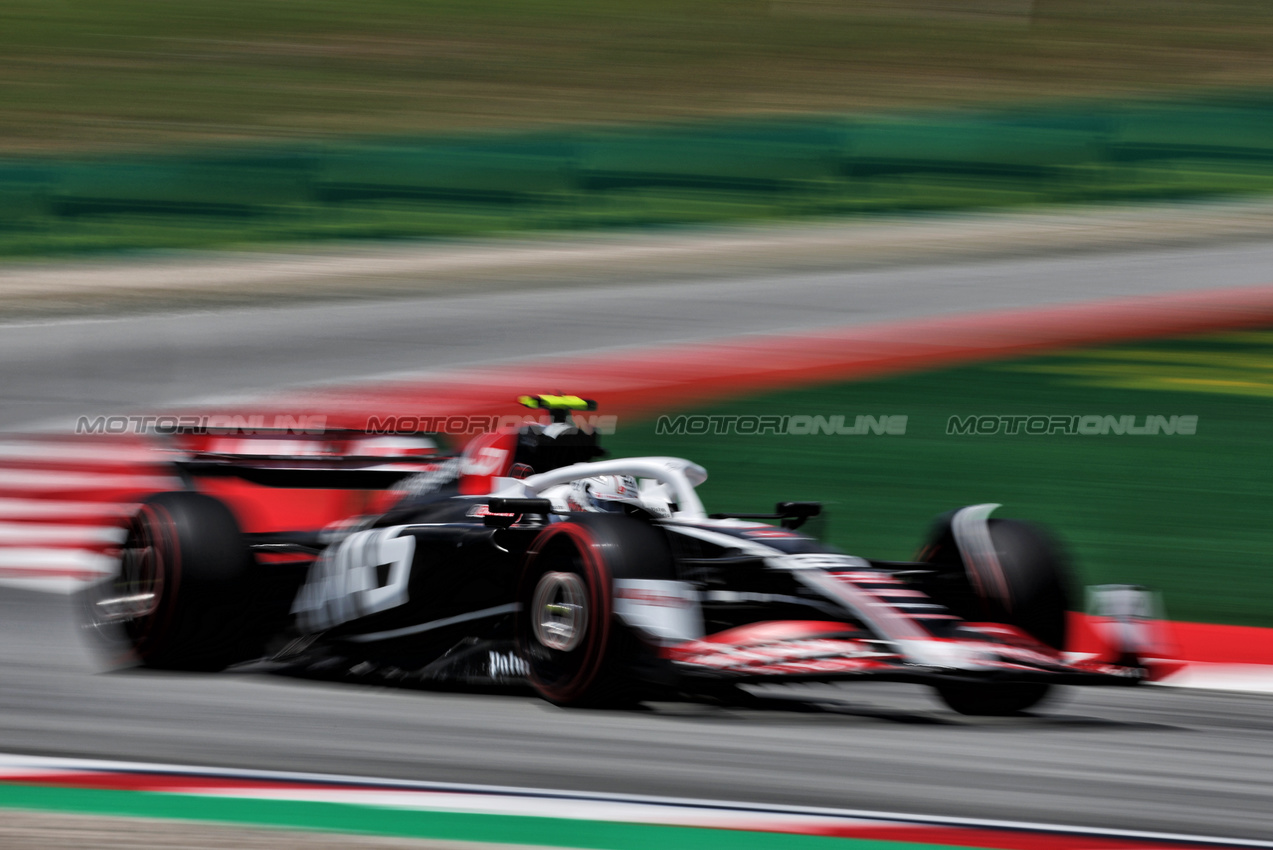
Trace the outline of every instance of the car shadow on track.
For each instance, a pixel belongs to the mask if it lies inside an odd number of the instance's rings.
[[[903,726],[955,727],[1037,730],[1041,728],[1090,730],[1096,729],[1186,731],[1181,726],[1076,713],[1056,713],[1057,705],[1043,706],[1037,711],[1002,717],[970,717],[957,714],[916,695],[907,695],[900,706],[816,695],[788,694],[744,694],[741,698],[648,703],[623,709],[566,709],[572,711],[604,711],[611,714],[629,712],[646,717],[721,723],[769,724],[850,723],[856,720]]]
[[[856,720],[905,726],[1018,728],[1023,730],[1054,729],[1184,730],[1167,724],[1064,711],[1065,697],[1044,704],[1034,711],[1006,717],[968,717],[951,712],[926,694],[908,692],[877,703],[845,698],[843,689],[794,689],[763,693],[735,689],[715,697],[661,698],[623,706],[561,708],[546,702],[539,703],[545,711],[575,712],[620,717],[624,715],[720,723],[780,724],[844,723]],[[254,676],[429,693],[454,693],[523,700],[536,695],[529,686],[521,682],[468,684],[427,681],[408,675],[334,667],[257,663],[230,669],[229,675]]]
[[[902,725],[929,726],[958,726],[960,719],[943,717],[920,710],[896,709],[865,704],[783,697],[762,697],[738,703],[655,703],[647,712],[657,717],[717,722],[777,723],[843,722],[850,718],[885,722]]]

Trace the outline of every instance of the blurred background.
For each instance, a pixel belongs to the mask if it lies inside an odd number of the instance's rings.
[[[502,241],[640,233],[645,256],[602,244],[582,263],[543,267],[534,285],[588,287],[620,276],[774,272],[729,318],[703,303],[635,317],[621,334],[598,334],[645,292],[578,316],[545,299],[510,308],[522,337],[491,329],[486,309],[454,335],[401,312],[392,356],[362,342],[389,318],[262,319],[235,344],[223,344],[226,322],[151,323],[145,332],[78,331],[8,340],[9,427],[72,412],[175,403],[203,392],[231,395],[282,385],[547,353],[564,345],[588,348],[778,328],[775,293],[814,290],[780,276],[818,253],[825,269],[937,261],[968,239],[985,255],[1113,247],[1129,221],[1166,251],[1146,266],[1019,271],[1035,296],[966,280],[957,299],[939,292],[940,268],[914,274],[912,296],[872,313],[848,286],[825,285],[783,323],[815,325],[1264,280],[1267,256],[1172,262],[1173,241],[1269,239],[1273,228],[1273,7],[1261,0],[660,0],[427,0],[228,0],[203,4],[124,0],[11,0],[0,11],[0,304],[13,316],[52,312],[122,315],[201,303],[173,293],[182,286],[251,303],[286,277],[288,298],[381,296],[388,276],[409,296],[464,265],[457,291],[518,290],[532,255],[502,253]],[[1268,513],[1270,346],[1258,328],[1244,335],[1161,342],[1160,348],[1078,352],[1073,363],[1025,362],[759,396],[740,387],[734,408],[786,413],[912,414],[909,438],[865,453],[823,440],[734,440],[677,449],[726,469],[706,489],[735,511],[798,484],[849,512],[861,507],[837,495],[855,474],[875,482],[875,525],[834,530],[835,542],[905,557],[926,517],[951,505],[1012,491],[1017,511],[1068,527],[1085,580],[1167,583],[1176,616],[1264,626],[1266,597],[1215,589],[1217,574],[1237,583],[1264,565],[1269,542],[1256,530]],[[1016,403],[1043,414],[1200,415],[1197,438],[1149,441],[990,438],[960,442],[939,430],[949,416],[1002,412]],[[648,259],[678,238],[741,224],[756,227],[677,267]],[[212,268],[179,250],[289,251],[301,264]],[[619,433],[616,451],[670,453],[643,422]],[[341,256],[342,249],[383,250],[390,242],[427,250],[401,267],[370,265],[394,254]],[[1062,216],[1026,239],[1011,215]],[[427,249],[473,248],[440,273]],[[1207,580],[1178,563],[1181,556],[1224,564]],[[1001,216],[984,232],[967,230],[968,214]],[[115,264],[80,281],[82,259]],[[1178,495],[1211,492],[1205,512]],[[321,340],[345,334],[357,344],[323,347]],[[759,232],[771,246],[746,254]]]
[[[235,299],[376,296],[420,293],[450,274],[453,291],[479,293],[641,276],[785,274],[817,254],[822,269],[946,261],[966,242],[985,255],[1118,247],[1118,234],[1137,221],[1131,244],[1268,239],[1273,217],[1262,198],[1273,189],[1273,6],[1256,0],[710,0],[695,2],[572,0],[250,0],[199,4],[129,0],[11,0],[0,11],[0,259],[0,304],[12,315],[152,311]],[[835,542],[905,557],[926,517],[953,504],[1013,490],[1016,510],[1069,528],[1086,580],[1180,584],[1169,601],[1179,617],[1264,625],[1263,594],[1239,599],[1164,561],[1216,552],[1233,581],[1262,565],[1268,542],[1251,531],[1267,510],[1269,346],[1261,334],[1163,343],[1164,351],[1077,354],[1086,371],[1026,362],[868,384],[827,385],[779,396],[741,395],[734,407],[784,413],[912,413],[910,438],[866,453],[824,440],[742,440],[677,449],[725,468],[706,488],[736,511],[798,482],[831,503],[852,475],[875,476],[877,524],[836,529]],[[550,352],[561,338],[583,347],[777,328],[774,306],[744,299],[735,316],[704,324],[703,305],[632,318],[636,336],[602,335],[616,308],[576,316],[542,299],[513,308],[525,333],[496,352],[484,317],[461,345],[403,312],[394,355],[355,345],[319,352],[323,336],[366,337],[349,317],[306,320],[285,340],[271,318],[224,346],[224,323],[155,324],[92,344],[93,332],[76,330],[30,342],[10,333],[8,427],[60,414],[171,403],[205,391],[228,395],[285,384]],[[956,440],[939,431],[947,416],[996,411],[1026,401],[1040,412],[1202,416],[1194,440],[1082,443],[1071,438]],[[1044,300],[1260,280],[1263,254],[1225,265],[1210,259],[1084,272],[1021,270]],[[780,321],[821,324],[1013,305],[1016,291],[966,282],[958,299],[936,294],[948,271],[916,272],[915,297],[875,316],[847,284],[807,295],[809,311]],[[585,235],[640,236],[644,256],[604,242],[583,261],[524,271],[534,257],[500,248]],[[269,256],[227,270],[179,250],[285,251],[304,261],[281,269]],[[696,256],[675,239],[741,225],[757,228]],[[619,433],[616,451],[670,453],[644,422]],[[1152,368],[1152,382],[1091,371],[1104,360]],[[1012,228],[1019,214],[1063,216],[1030,236]],[[375,271],[390,243],[426,252]],[[1173,494],[1217,491],[1202,515]],[[678,264],[649,259],[670,245],[690,258]],[[993,215],[995,224],[969,231],[966,215]],[[428,266],[458,244],[469,254]],[[762,285],[767,297],[806,283]],[[270,365],[246,378],[245,359]],[[82,276],[84,258],[107,271]]]
[[[150,248],[239,246],[314,240],[393,239],[1012,207],[1059,203],[1204,198],[1267,191],[1273,184],[1273,8],[1257,0],[709,0],[694,3],[548,2],[409,0],[177,3],[135,0],[12,0],[0,14],[0,256],[23,257]]]
[[[920,810],[950,815],[1270,837],[1268,701],[1229,694],[1083,690],[1071,710],[984,726],[933,714],[929,698],[852,695],[834,714],[604,713],[564,715],[524,699],[371,691],[253,676],[92,675],[66,594],[118,568],[119,529],[144,493],[173,484],[105,444],[65,439],[76,418],[175,410],[460,415],[477,395],[564,392],[606,399],[680,380],[677,404],[621,416],[612,454],[685,455],[712,471],[701,492],[710,510],[765,511],[778,499],[825,501],[831,542],[870,557],[908,559],[935,513],[983,501],[1056,530],[1083,584],[1141,582],[1160,590],[1168,616],[1214,638],[1188,661],[1242,663],[1249,679],[1208,679],[1208,687],[1273,692],[1273,539],[1273,273],[1273,3],[1256,0],[7,0],[0,4],[0,712],[0,750],[627,792]],[[1023,337],[1050,306],[1240,288],[1247,300],[1176,300],[1157,326],[1198,330],[1133,340],[1138,305],[1124,302],[1109,320],[1090,310],[1090,346],[1038,351]],[[906,435],[657,435],[656,414],[908,417]],[[1198,417],[1194,435],[949,435],[948,420],[983,415]],[[812,354],[867,362],[864,372],[786,383],[739,335],[816,333],[829,327],[863,334]],[[1005,309],[1031,311],[1022,326],[980,336],[944,319]],[[642,350],[680,343],[683,363]],[[771,350],[817,359],[792,341]],[[685,401],[696,376],[708,397]],[[755,382],[727,372],[749,362]]]

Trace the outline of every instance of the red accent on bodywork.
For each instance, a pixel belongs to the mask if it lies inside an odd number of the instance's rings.
[[[700,640],[687,641],[661,650],[663,657],[678,663],[721,671],[765,675],[826,675],[838,673],[861,672],[885,666],[861,640],[863,633],[852,624],[828,621],[769,621],[729,629]]]
[[[1062,654],[1052,647],[1048,646],[1016,627],[1001,623],[987,623],[977,622],[963,624],[963,628],[973,630],[992,642],[1042,653],[1054,658],[1060,658]]]
[[[850,623],[827,621],[770,621],[745,625],[719,632],[703,638],[701,642],[739,645],[818,637],[831,634],[842,635],[848,634],[861,635],[860,629]]]
[[[252,532],[285,529],[319,529],[339,520],[373,511],[373,500],[382,495],[375,491],[270,488],[233,478],[199,478],[198,489],[223,501],[229,505],[245,531]]]
[[[485,495],[491,492],[494,478],[506,476],[513,464],[517,443],[517,431],[510,429],[479,434],[466,445],[462,455],[459,491],[462,495]]]

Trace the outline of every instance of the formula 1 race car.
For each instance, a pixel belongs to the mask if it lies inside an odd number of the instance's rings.
[[[1076,660],[1065,654],[1071,579],[1047,535],[1019,521],[989,518],[996,505],[967,506],[939,518],[914,563],[880,561],[844,554],[801,531],[820,505],[786,501],[767,514],[708,515],[694,489],[708,474],[691,461],[666,456],[602,460],[596,435],[575,425],[572,412],[596,407],[574,396],[532,396],[522,402],[548,412],[546,421],[481,435],[456,456],[437,453],[424,435],[391,438],[416,449],[388,456],[384,438],[357,434],[273,437],[228,440],[203,432],[178,433],[172,466],[190,489],[150,494],[132,518],[115,575],[85,593],[85,626],[123,658],[158,669],[211,670],[263,658],[315,671],[375,672],[383,681],[463,686],[524,684],[559,705],[628,705],[647,699],[727,698],[749,684],[871,679],[927,683],[957,712],[978,715],[1014,714],[1038,704],[1056,684],[1130,685],[1149,675],[1132,641],[1103,656]],[[207,491],[227,480],[280,497],[307,488],[377,492],[387,504],[371,513],[296,531],[242,530],[256,502],[240,499],[237,511]]]

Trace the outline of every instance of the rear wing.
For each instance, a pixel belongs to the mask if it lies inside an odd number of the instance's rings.
[[[188,478],[235,478],[266,487],[363,490],[386,489],[409,477],[425,473],[455,478],[459,472],[459,456],[446,452],[438,435],[425,433],[384,435],[350,430],[326,431],[320,434],[299,434],[294,431],[257,430],[251,433],[217,433],[202,429],[188,429],[171,434],[169,447],[177,454],[172,464]]]
[[[481,479],[485,465],[496,459],[503,470],[516,466],[540,472],[603,455],[594,432],[567,427],[574,413],[597,410],[597,402],[572,395],[548,394],[519,396],[522,407],[547,413],[550,421],[540,429],[507,431],[508,446],[486,446],[486,457],[468,458],[450,448],[439,434],[427,431],[382,431],[351,429],[305,428],[313,419],[302,417],[297,427],[239,429],[182,424],[162,434],[172,464],[187,478],[234,478],[266,487],[365,490],[387,489],[408,478],[417,477],[411,484],[433,490],[459,480],[462,473]]]

